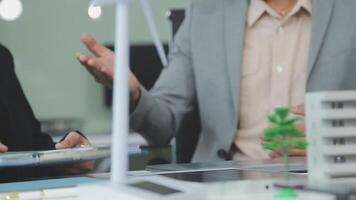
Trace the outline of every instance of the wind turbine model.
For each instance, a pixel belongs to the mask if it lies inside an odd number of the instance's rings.
[[[113,102],[113,122],[112,129],[113,131],[112,146],[111,182],[115,184],[124,182],[128,167],[127,149],[127,135],[129,131],[128,125],[129,101],[128,81],[129,67],[129,29],[128,22],[129,24],[128,12],[130,0],[93,0],[91,3],[96,6],[109,5],[115,4],[116,8],[116,32],[115,47],[117,50],[115,53],[114,85]],[[141,0],[141,4],[151,33],[157,50],[163,65],[166,66],[168,62],[162,45],[160,41],[155,22],[154,22],[150,6],[147,0]]]
[[[109,5],[115,4],[116,8],[116,12],[115,59],[113,101],[113,124],[111,166],[111,184],[103,182],[92,185],[84,185],[79,187],[79,197],[86,200],[91,199],[133,199],[137,200],[146,199],[181,199],[189,197],[191,199],[203,199],[204,193],[200,186],[193,184],[185,183],[183,184],[179,181],[172,179],[161,177],[127,178],[128,164],[127,137],[129,130],[128,124],[129,106],[128,76],[129,74],[129,34],[128,27],[129,21],[128,16],[128,12],[130,0],[94,0],[90,2],[96,6]],[[140,0],[151,34],[163,65],[166,66],[168,62],[163,49],[151,11],[149,0]]]

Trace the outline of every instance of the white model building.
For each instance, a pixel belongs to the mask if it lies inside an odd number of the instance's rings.
[[[326,182],[331,183],[339,183],[356,182],[356,91],[331,91],[327,92],[317,92],[307,94],[306,101],[306,128],[308,144],[308,169],[309,181],[312,183],[317,183],[321,184]]]

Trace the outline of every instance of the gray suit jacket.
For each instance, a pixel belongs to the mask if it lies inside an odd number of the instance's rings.
[[[234,139],[238,121],[239,105],[239,95],[242,57],[248,0],[193,0],[191,5],[187,12],[187,17],[176,37],[170,53],[170,63],[168,68],[163,71],[154,88],[149,93],[142,88],[141,98],[135,111],[130,116],[130,127],[139,132],[152,144],[164,144],[169,142],[175,135],[181,124],[183,117],[198,107],[202,130],[194,156],[192,161],[212,161],[222,159],[218,155],[221,150],[228,151]],[[336,90],[356,90],[356,0],[313,0],[312,25],[311,39],[309,52],[307,91]]]

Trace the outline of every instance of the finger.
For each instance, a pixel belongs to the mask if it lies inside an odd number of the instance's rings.
[[[99,74],[103,74],[106,71],[103,63],[100,59],[94,58],[87,58],[89,59],[85,60],[86,62],[84,66],[89,70],[92,71],[94,71]]]
[[[93,65],[88,64],[88,62],[84,65],[85,67],[94,77],[94,78],[99,79],[101,75],[100,74],[100,70],[95,66],[91,66]]]
[[[101,60],[95,58],[91,58],[79,52],[75,54],[79,62],[88,70],[91,75],[93,75],[97,82],[101,82],[106,79],[106,76],[104,75],[100,66],[101,66],[99,61]]]
[[[268,153],[268,156],[271,158],[277,158],[281,156],[280,152],[278,151],[272,151]]]
[[[301,136],[303,137],[295,137],[289,139],[302,140],[306,140],[306,136]]]
[[[302,132],[305,132],[306,131],[305,124],[303,121],[301,124],[300,122],[297,126],[297,129]]]
[[[78,60],[82,63],[86,63],[89,59],[90,58],[86,55],[80,52],[78,52],[75,54],[77,59]]]
[[[86,66],[87,70],[89,70],[95,78],[97,82],[101,83],[106,86],[111,86],[113,77],[110,70],[105,67],[101,67],[103,66],[100,60],[101,59],[97,59],[93,58],[88,60],[88,65]]]
[[[290,150],[289,151],[289,156],[305,156],[307,155],[307,151],[304,149],[292,149]]]
[[[106,54],[112,52],[107,48],[98,43],[97,42],[93,36],[92,36],[88,33],[83,33],[81,36],[81,40],[86,46],[89,50],[97,56],[101,56],[106,55]]]
[[[77,59],[82,65],[86,67],[88,71],[92,72],[94,68],[99,68],[99,66],[95,65],[96,64],[92,62],[94,61],[90,61],[94,59],[88,56],[82,53],[78,52],[77,54],[76,52],[76,57]]]
[[[291,113],[295,114],[296,115],[300,115],[304,116],[305,114],[304,104],[300,104],[302,105],[295,106],[291,109]]]
[[[71,132],[71,134],[70,132],[62,142],[58,143],[55,145],[56,149],[58,149],[71,148],[76,147],[80,140],[82,136],[75,132]]]
[[[87,64],[92,67],[105,74],[110,75],[110,72],[112,75],[113,69],[112,67],[108,67],[105,59],[95,58],[90,58],[89,60],[88,58]]]
[[[77,54],[76,52],[76,57],[77,59],[89,72],[90,73],[94,76],[95,75],[94,70],[93,68],[95,67],[88,65],[88,62],[90,58],[84,54],[79,52]]]
[[[8,147],[7,146],[0,143],[0,153],[4,153],[8,151]]]
[[[288,155],[292,157],[295,156],[306,156],[307,154],[307,150],[305,149],[298,149],[294,148],[296,149],[291,149],[288,151]],[[270,152],[269,151],[268,155],[270,158],[274,158],[281,157],[282,155],[280,151],[278,150],[274,150]]]

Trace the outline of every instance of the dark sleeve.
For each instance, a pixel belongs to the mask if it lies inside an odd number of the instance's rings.
[[[8,146],[10,151],[39,150],[50,150],[55,148],[54,144],[51,138],[48,134],[42,133],[39,121],[35,117],[33,112],[26,98],[15,72],[13,59],[11,53],[4,47],[0,45],[0,95],[1,105],[6,113],[8,120],[8,127],[10,131],[7,137]]]

